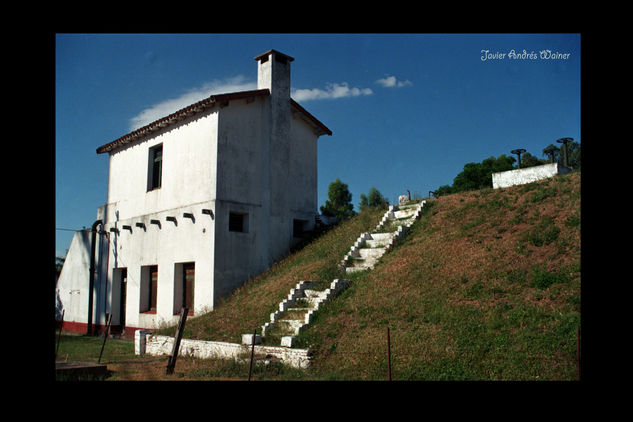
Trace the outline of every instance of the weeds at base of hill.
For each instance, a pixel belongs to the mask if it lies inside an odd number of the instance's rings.
[[[105,346],[101,363],[107,366],[107,374],[103,381],[133,381],[137,380],[152,381],[181,380],[232,380],[243,381],[248,379],[250,367],[250,355],[245,357],[240,361],[229,359],[202,359],[180,356],[177,361],[174,373],[170,375],[165,374],[168,356],[138,356],[134,354],[134,341],[110,339]],[[98,336],[61,335],[58,360],[73,362],[89,362],[96,363],[101,349],[102,338]],[[253,365],[251,379],[256,380],[280,380],[305,379],[306,375],[305,371],[272,360],[266,361],[260,355]],[[86,376],[79,379],[63,375],[55,376],[56,381],[94,381],[93,376]]]

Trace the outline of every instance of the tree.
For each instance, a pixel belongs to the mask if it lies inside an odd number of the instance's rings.
[[[581,147],[579,142],[573,141],[567,143],[568,161],[568,165],[572,168],[579,169],[581,165]],[[551,144],[544,148],[542,152],[544,156],[546,155],[550,157],[552,161],[563,165],[563,154],[561,149],[552,144]]]
[[[513,169],[513,163],[516,161],[513,157],[503,154],[496,158],[493,156],[483,160],[481,163],[467,163],[464,167],[463,171],[456,176],[453,182],[452,193],[460,192],[464,191],[481,189],[487,187],[492,187],[492,173],[504,171]]]
[[[532,155],[528,152],[526,152],[522,155],[521,162],[521,167],[524,168],[536,166],[546,164],[547,162],[546,160],[542,160],[537,158],[537,157]]]
[[[580,169],[581,165],[581,144],[575,141],[567,143],[568,153],[568,164],[571,168],[576,169]]]
[[[434,193],[436,197],[438,196],[472,190],[476,190],[488,187],[492,187],[492,173],[494,173],[513,169],[513,165],[516,160],[515,158],[503,154],[496,158],[492,156],[484,160],[480,163],[469,163],[465,164],[463,170],[454,178],[452,186],[444,185],[439,187]]]
[[[550,144],[545,148],[544,148],[542,152],[543,156],[548,156],[549,160],[548,162],[550,163],[554,163],[558,161],[558,159],[560,152],[559,148],[552,144]]]
[[[321,213],[326,216],[342,219],[348,218],[354,215],[352,200],[352,196],[348,189],[348,185],[342,182],[337,178],[335,181],[330,183],[328,187],[328,200],[326,200],[324,205],[320,207]]]
[[[433,192],[433,194],[435,197],[439,197],[443,195],[447,195],[453,193],[452,187],[449,185],[443,185],[441,186]]]
[[[369,190],[367,197],[365,194],[361,194],[360,197],[361,201],[359,205],[359,210],[362,211],[365,207],[369,206],[374,207],[384,207],[388,202],[380,192],[377,188],[373,187]]]
[[[364,193],[361,193],[360,196],[359,210],[362,212],[368,205],[369,207],[369,201],[367,197]]]

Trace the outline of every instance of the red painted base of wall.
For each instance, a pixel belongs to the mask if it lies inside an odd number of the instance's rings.
[[[68,321],[63,321],[62,332],[69,332],[81,334],[87,334],[88,325],[87,323],[83,323]],[[125,326],[122,337],[132,339],[134,339],[135,331],[146,328],[144,328]],[[106,327],[101,324],[93,324],[93,335],[103,335]],[[119,334],[123,331],[119,325],[110,325],[110,334]],[[61,324],[58,320],[55,328],[59,329]]]

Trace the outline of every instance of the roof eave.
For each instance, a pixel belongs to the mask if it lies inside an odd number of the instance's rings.
[[[296,108],[306,116],[319,130],[319,136],[323,135],[327,135],[332,136],[332,131],[321,122],[304,108],[294,100],[291,97],[290,101],[292,106]]]
[[[111,142],[97,148],[97,154],[110,152],[119,147],[134,141],[155,131],[171,125],[203,111],[216,105],[227,101],[243,99],[266,95],[271,92],[267,89],[261,89],[259,90],[243,91],[225,94],[215,95],[211,96],[177,111],[171,114],[133,131]]]

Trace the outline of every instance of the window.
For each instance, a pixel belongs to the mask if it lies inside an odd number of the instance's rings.
[[[236,232],[248,233],[248,213],[229,212],[229,231]]]
[[[308,221],[304,220],[294,219],[293,222],[293,237],[298,238],[303,238]]]
[[[162,144],[149,149],[149,156],[148,187],[148,191],[156,189],[161,187],[162,181],[162,154],[163,150]]]

